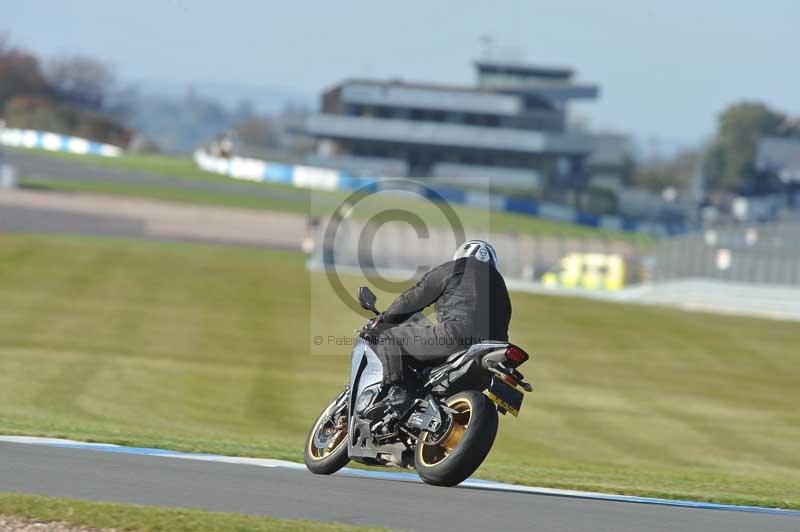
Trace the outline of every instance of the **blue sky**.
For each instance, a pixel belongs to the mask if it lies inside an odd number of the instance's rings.
[[[401,2],[355,1],[272,1],[140,0],[133,2],[87,0],[4,2],[0,27],[10,31],[14,42],[46,55],[81,53],[94,55],[114,65],[121,80],[148,80],[168,84],[217,81],[287,89],[309,98],[344,76],[369,76],[468,84],[474,79],[470,61],[481,53],[480,36],[490,34],[498,50],[535,62],[573,65],[582,80],[600,83],[601,99],[578,107],[593,127],[632,132],[644,146],[657,139],[663,150],[699,141],[713,130],[715,116],[725,105],[742,98],[757,100],[800,115],[800,70],[797,66],[799,2],[790,0],[748,1],[727,0],[683,1],[610,0],[606,2],[568,0],[460,1],[408,0]]]

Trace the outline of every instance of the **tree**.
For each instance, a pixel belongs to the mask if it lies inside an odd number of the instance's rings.
[[[664,159],[654,158],[639,163],[636,167],[631,178],[631,184],[636,187],[646,188],[659,193],[669,186],[681,191],[685,191],[689,189],[700,154],[696,149],[685,149],[675,153],[672,157]]]
[[[61,100],[76,106],[96,111],[101,110],[108,92],[114,82],[114,77],[109,66],[99,61],[85,56],[77,55],[73,56],[62,56],[51,59],[46,63],[45,74],[47,81]]]
[[[0,111],[8,100],[18,95],[35,96],[45,95],[48,91],[48,87],[40,69],[39,61],[34,55],[12,47],[7,34],[3,33],[0,37]]]
[[[758,183],[760,176],[754,164],[758,142],[763,136],[777,134],[787,120],[786,114],[770,109],[766,104],[755,102],[741,102],[730,106],[719,115],[717,131],[706,161],[706,172],[710,187],[717,190],[742,191],[760,188]]]
[[[47,63],[46,74],[42,69],[38,58],[32,53],[12,46],[7,33],[0,33],[0,112],[10,127],[33,129],[86,137],[95,140],[125,146],[131,138],[132,132],[103,111],[104,99],[114,79],[107,65],[86,57],[78,56],[57,58]]]

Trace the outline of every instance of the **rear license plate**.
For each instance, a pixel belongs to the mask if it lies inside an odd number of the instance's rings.
[[[484,394],[497,405],[503,408],[516,417],[517,416],[523,400],[523,393],[522,393],[496,377],[492,377],[491,381]]]

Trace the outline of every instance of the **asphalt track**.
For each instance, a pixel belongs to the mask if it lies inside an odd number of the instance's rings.
[[[302,214],[198,205],[180,204],[137,198],[40,190],[19,189],[0,192],[0,233],[78,234],[153,240],[195,242],[299,250],[307,233],[307,217]],[[17,167],[23,177],[43,177],[56,181],[78,177],[84,181],[150,185],[164,189],[186,189],[251,196],[260,196],[291,201],[308,201],[306,193],[272,187],[246,186],[235,182],[182,178],[103,166],[86,162],[55,158],[51,155],[10,151],[5,154],[5,159]]]
[[[474,487],[438,488],[410,481],[411,475],[376,474],[396,480],[363,477],[370,474],[353,470],[330,477],[313,476],[297,464],[271,460],[231,459],[234,463],[207,461],[206,455],[155,456],[157,450],[139,450],[108,446],[88,447],[84,444],[52,443],[41,445],[0,441],[0,491],[18,492],[112,502],[195,508],[219,511],[386,527],[400,530],[482,532],[489,530],[509,531],[586,532],[683,531],[728,532],[744,531],[787,532],[800,530],[800,511],[797,516],[714,509],[681,508],[664,505],[606,501],[529,493],[516,493],[478,483]]]
[[[90,194],[15,190],[0,192],[0,233],[27,233],[101,236],[176,242],[190,242],[261,247],[299,251],[308,229],[305,217],[296,214],[265,211],[257,211],[166,203],[134,198],[124,198]]]

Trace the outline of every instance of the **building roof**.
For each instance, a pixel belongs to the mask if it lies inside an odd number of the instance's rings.
[[[354,82],[341,86],[341,99],[346,102],[362,104],[451,111],[513,115],[519,114],[525,106],[518,96],[493,92],[433,89],[416,85],[396,84],[382,84]]]
[[[326,92],[336,90],[347,86],[356,84],[361,85],[371,85],[381,87],[391,86],[422,89],[434,91],[497,94],[496,90],[475,86],[450,84],[430,82],[410,81],[399,78],[387,79],[363,78],[347,78],[330,87]]]
[[[479,72],[484,72],[505,73],[528,77],[535,77],[555,79],[568,79],[575,73],[572,68],[564,66],[551,66],[521,62],[492,60],[486,59],[477,59],[474,63]]]
[[[505,110],[497,114],[514,114],[509,110],[517,106],[510,101],[518,95],[538,95],[551,102],[558,101],[562,102],[572,99],[595,99],[599,91],[597,85],[558,80],[544,84],[519,82],[506,86],[487,87],[441,84],[424,82],[409,82],[401,80],[385,80],[358,78],[351,78],[341,81],[326,91],[345,91],[350,87],[362,87],[362,93],[369,92],[368,86],[386,90],[386,94],[392,91],[410,96],[414,92],[428,92],[430,102],[447,98],[447,93],[454,95],[460,94],[473,95],[462,98],[456,96],[454,101],[466,102],[469,98],[473,102],[490,100]]]

